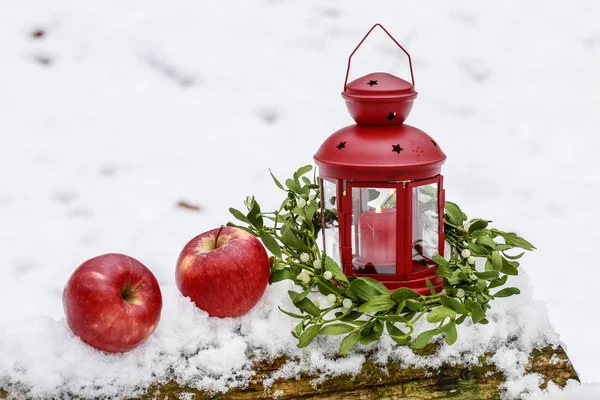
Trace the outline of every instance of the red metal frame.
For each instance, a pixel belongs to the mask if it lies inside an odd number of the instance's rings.
[[[348,63],[344,85],[344,92],[346,91],[348,80],[351,64],[351,60],[354,54],[367,38],[376,27],[380,27],[391,39],[406,55],[408,59],[411,76],[411,81],[413,86],[415,86],[415,83],[411,56],[397,40],[380,24],[376,23],[367,33],[352,52],[348,59]]]
[[[438,230],[440,235],[438,246],[440,254],[443,254],[444,245],[443,240],[443,178],[440,174],[431,178],[421,180],[404,182],[351,181],[326,179],[336,182],[336,194],[338,198],[338,216],[340,243],[340,263],[344,272],[348,276],[364,276],[379,280],[390,288],[403,286],[417,288],[426,287],[422,278],[427,277],[439,288],[443,281],[435,275],[435,268],[427,268],[414,273],[415,262],[412,258],[412,240],[413,188],[435,183],[438,185],[438,205],[440,225]],[[353,188],[391,188],[396,189],[396,202],[398,235],[396,241],[396,274],[362,274],[354,272],[352,262],[356,249],[352,248]]]

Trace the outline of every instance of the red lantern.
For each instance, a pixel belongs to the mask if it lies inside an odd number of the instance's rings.
[[[400,287],[407,287],[423,294],[429,293],[425,280],[430,279],[436,290],[442,287],[442,279],[435,274],[437,265],[432,259],[435,254],[444,254],[443,212],[444,208],[444,193],[441,166],[446,158],[436,141],[423,131],[403,123],[411,111],[416,95],[410,54],[379,24],[375,24],[350,55],[342,96],[355,123],[339,130],[326,139],[314,156],[320,175],[324,247],[328,255],[338,262],[347,276],[365,276],[378,280],[391,290]],[[377,25],[408,55],[412,83],[387,73],[372,73],[347,83],[352,56]]]

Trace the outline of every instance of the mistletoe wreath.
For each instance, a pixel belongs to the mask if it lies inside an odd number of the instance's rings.
[[[425,347],[431,339],[443,333],[446,343],[452,345],[457,339],[457,327],[469,317],[475,324],[487,324],[486,312],[491,308],[491,300],[521,293],[517,287],[504,287],[509,276],[518,274],[519,260],[524,253],[509,255],[512,249],[532,250],[536,247],[516,234],[489,227],[490,221],[477,218],[467,221],[467,217],[455,203],[445,203],[444,226],[445,236],[450,248],[449,260],[438,254],[432,258],[438,265],[436,274],[443,278],[443,289],[438,293],[428,279],[429,295],[422,295],[408,288],[400,288],[390,292],[382,283],[367,277],[347,277],[335,261],[319,248],[317,239],[323,223],[338,219],[335,210],[326,210],[322,216],[320,190],[315,172],[311,180],[306,175],[314,169],[308,165],[300,168],[283,184],[271,173],[276,186],[286,192],[286,197],[277,210],[268,212],[262,211],[255,197],[247,197],[244,203],[248,211],[244,213],[234,208],[229,209],[232,215],[245,225],[229,224],[245,230],[259,238],[267,249],[272,253],[270,283],[286,280],[291,280],[304,290],[300,292],[291,290],[287,292],[298,311],[292,312],[278,308],[284,313],[299,320],[290,333],[299,340],[298,347],[307,347],[317,335],[346,335],[340,345],[339,354],[347,354],[359,343],[366,345],[380,339],[384,332],[396,343],[418,349]],[[414,324],[423,317],[437,327],[420,333],[413,341]],[[326,305],[312,300],[307,295],[317,291],[326,297]],[[479,257],[485,261],[483,270],[478,270],[475,263]]]

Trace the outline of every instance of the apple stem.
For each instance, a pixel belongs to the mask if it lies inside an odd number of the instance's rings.
[[[221,226],[217,232],[215,239],[215,245],[214,247],[216,250],[219,246],[218,245],[218,239],[221,232],[224,228],[226,226],[222,225]]]

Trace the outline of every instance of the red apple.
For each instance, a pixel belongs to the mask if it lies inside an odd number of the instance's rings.
[[[260,300],[269,282],[270,270],[269,258],[261,242],[251,234],[241,229],[234,227],[221,227],[201,234],[188,242],[180,253],[176,268],[176,279],[177,285],[182,294],[189,297],[199,308],[206,311],[211,316],[222,317],[235,317],[245,314]]]
[[[152,272],[137,260],[122,254],[104,254],[86,261],[77,268],[69,279],[63,292],[63,305],[68,325],[74,333],[87,343],[97,349],[109,352],[125,352],[139,345],[152,334],[159,322],[162,306],[162,297],[158,283]]]

